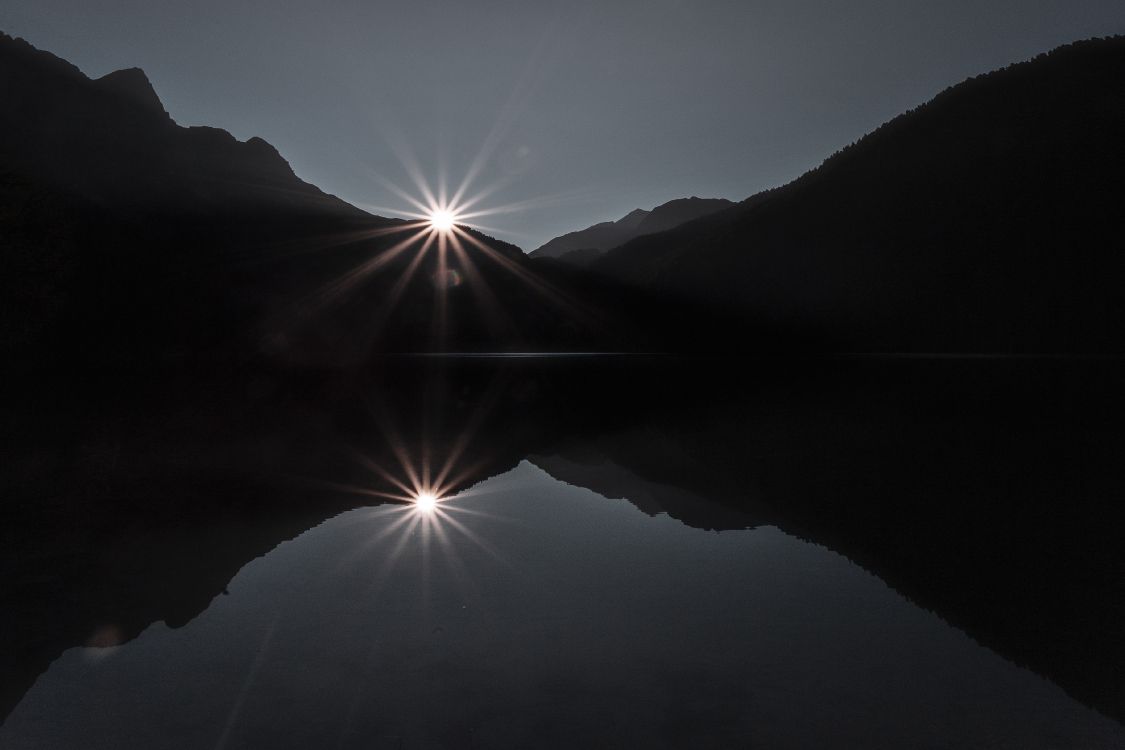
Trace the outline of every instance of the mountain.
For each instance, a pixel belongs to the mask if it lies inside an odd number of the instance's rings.
[[[180,127],[170,118],[144,72],[138,69],[119,70],[92,81],[72,65],[19,39],[0,34],[0,93],[7,104],[0,113],[1,156],[4,170],[76,200],[88,201],[102,211],[118,213],[206,214],[216,216],[266,210],[363,216],[359,210],[299,179],[276,149],[258,137],[242,143],[224,130],[206,127]]]
[[[604,250],[614,247],[635,236],[635,230],[648,213],[642,209],[636,209],[617,221],[603,222],[591,226],[585,229],[565,234],[549,241],[529,254],[532,258],[547,257],[557,258],[571,252],[586,250]]]
[[[1125,85],[1125,38],[1086,41],[959,85],[887,124],[790,184],[733,204],[691,198],[628,215],[582,240],[614,248],[568,246],[569,260],[561,263],[466,229],[460,248],[428,239],[424,224],[371,216],[301,180],[272,146],[257,138],[242,142],[218,128],[180,127],[168,115],[144,73],[132,68],[92,81],[67,62],[4,35],[0,44],[0,119],[0,295],[6,302],[0,321],[0,354],[6,362],[49,366],[229,363],[262,357],[288,365],[334,365],[400,351],[634,351],[823,349],[887,352],[1118,352],[1125,323],[1120,207],[1125,199]]]
[[[426,224],[370,215],[298,178],[276,149],[259,137],[242,142],[219,128],[178,126],[165,110],[146,75],[135,67],[92,80],[72,65],[19,39],[0,38],[0,262],[0,296],[6,301],[0,321],[0,354],[7,365],[71,369],[88,365],[122,367],[230,365],[261,357],[284,366],[331,366],[360,362],[379,352],[447,350],[617,350],[641,339],[637,326],[663,332],[683,316],[603,279],[573,279],[562,269],[535,269],[520,248],[462,227],[459,244],[431,235]],[[624,299],[633,318],[622,323],[614,308]]]
[[[529,254],[535,258],[557,258],[576,265],[586,265],[603,253],[636,237],[666,230],[700,217],[711,214],[733,205],[731,201],[723,199],[706,199],[691,197],[667,202],[649,211],[637,208],[615,222],[604,222],[553,239]]]
[[[954,86],[924,105],[889,122],[788,185],[756,195],[729,210],[657,234],[638,237],[593,262],[593,270],[646,289],[722,306],[731,316],[818,331],[840,350],[890,352],[1119,352],[1125,323],[1125,254],[1121,253],[1125,184],[1125,37],[1084,41]]]
[[[242,143],[222,129],[178,126],[165,110],[145,73],[133,67],[92,80],[71,64],[24,41],[0,34],[0,95],[7,104],[0,111],[0,292],[6,301],[0,348],[11,362],[64,363],[139,363],[172,357],[183,359],[224,342],[244,341],[261,298],[269,295],[265,279],[248,279],[244,265],[252,251],[291,238],[387,225],[389,221],[371,216],[299,179],[275,148],[257,137]]]

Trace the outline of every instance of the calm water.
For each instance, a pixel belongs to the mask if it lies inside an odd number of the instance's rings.
[[[211,382],[98,382],[82,393],[32,382],[0,409],[0,748],[811,748],[1125,748],[1125,553],[1120,500],[1125,494],[1125,367],[1113,363],[937,361],[791,363],[769,369],[745,362],[634,363],[618,358],[429,360],[357,374],[257,374]],[[432,514],[402,502],[420,477],[445,495]]]
[[[7,748],[468,747],[948,747],[1125,748],[1125,728],[1075,701],[1046,680],[1007,662],[829,549],[787,535],[772,527],[710,533],[558,481],[527,461],[447,501],[434,516],[396,506],[361,508],[336,516],[246,565],[203,613],[178,630],[157,622],[133,641],[114,648],[71,648],[48,668],[0,728],[0,745]]]

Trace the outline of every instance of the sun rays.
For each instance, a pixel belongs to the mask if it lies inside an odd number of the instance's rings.
[[[446,350],[451,333],[451,301],[455,294],[461,305],[460,314],[479,318],[493,340],[508,341],[519,328],[515,311],[509,308],[510,296],[498,294],[494,286],[520,287],[541,300],[543,308],[553,310],[556,316],[588,326],[602,324],[592,312],[529,268],[518,248],[493,240],[481,232],[488,228],[476,222],[480,218],[529,209],[534,200],[487,208],[481,205],[493,189],[471,190],[474,173],[468,173],[452,192],[447,189],[443,180],[431,187],[412,160],[402,161],[417,191],[415,195],[383,178],[378,178],[387,189],[407,204],[406,210],[369,207],[376,210],[396,213],[405,218],[393,226],[372,231],[368,237],[335,240],[336,244],[371,241],[372,256],[323,284],[315,292],[310,310],[344,305],[360,296],[365,285],[390,273],[390,289],[378,298],[380,309],[368,319],[367,337],[374,341],[407,295],[417,300],[416,285],[428,283],[431,309],[429,340],[416,342],[419,350]]]
[[[450,183],[444,163],[439,163],[430,180],[405,140],[387,142],[407,178],[400,184],[368,169],[366,175],[395,205],[356,204],[372,215],[350,216],[325,234],[301,234],[247,251],[246,265],[276,264],[284,304],[273,305],[262,325],[261,350],[275,356],[305,363],[361,362],[387,354],[544,350],[580,346],[589,350],[591,341],[621,338],[616,314],[572,290],[569,278],[529,261],[518,247],[492,237],[506,234],[497,218],[590,198],[590,191],[572,191],[555,195],[493,202],[500,194],[509,194],[513,175],[485,178],[496,143],[487,140],[459,181]],[[256,267],[246,273],[264,274],[266,270]]]
[[[461,396],[450,392],[439,371],[426,370],[416,382],[419,389],[409,401],[417,407],[403,412],[401,403],[384,401],[381,388],[364,389],[357,403],[360,413],[366,414],[375,430],[365,448],[343,447],[355,471],[348,471],[348,484],[315,480],[314,485],[360,497],[370,508],[357,522],[371,525],[365,543],[341,559],[340,566],[371,566],[371,594],[377,594],[406,560],[422,566],[426,587],[435,564],[469,597],[474,596],[474,576],[462,560],[480,554],[509,570],[513,565],[482,533],[482,525],[512,520],[487,511],[487,495],[476,485],[491,473],[489,469],[498,459],[479,437],[511,384],[506,375],[496,373],[472,389],[472,406],[449,425],[449,399]],[[406,432],[400,430],[402,419],[416,428]]]
[[[399,472],[389,471],[369,460],[363,462],[376,478],[390,483],[396,491],[384,492],[362,487],[337,487],[337,489],[389,502],[372,508],[360,523],[370,523],[372,532],[366,542],[339,563],[348,566],[372,564],[371,594],[378,594],[405,559],[413,559],[423,567],[422,582],[428,582],[434,560],[438,561],[465,595],[475,597],[476,585],[463,560],[463,546],[469,545],[507,568],[509,562],[492,544],[470,525],[471,518],[497,520],[492,514],[467,506],[480,497],[471,489],[461,492],[450,492],[457,482],[425,481],[426,456],[420,456],[418,464],[400,460]],[[439,473],[452,475],[448,458]]]

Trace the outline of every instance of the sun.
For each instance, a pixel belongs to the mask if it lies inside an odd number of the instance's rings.
[[[433,493],[427,492],[421,492],[414,498],[414,503],[418,511],[424,513],[431,513],[435,510],[438,503],[438,499]]]
[[[445,209],[436,209],[431,212],[429,216],[429,220],[431,227],[435,230],[442,232],[449,232],[454,228],[456,217],[453,212]]]

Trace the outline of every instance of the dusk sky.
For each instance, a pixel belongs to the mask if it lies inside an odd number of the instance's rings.
[[[140,0],[6,0],[0,10],[0,29],[71,61],[93,78],[122,67],[143,67],[172,116],[183,125],[217,125],[244,139],[258,134],[276,146],[304,179],[383,215],[410,208],[381,182],[386,179],[416,193],[399,159],[410,150],[434,184],[443,163],[454,186],[479,154],[485,158],[473,190],[497,187],[480,205],[521,207],[480,221],[497,235],[529,250],[558,234],[688,195],[737,199],[788,181],[890,118],[964,79],[1076,39],[1125,33],[1125,4],[1118,0],[931,2],[917,0],[682,2],[532,2],[522,1],[377,3],[354,0],[255,2]]]

